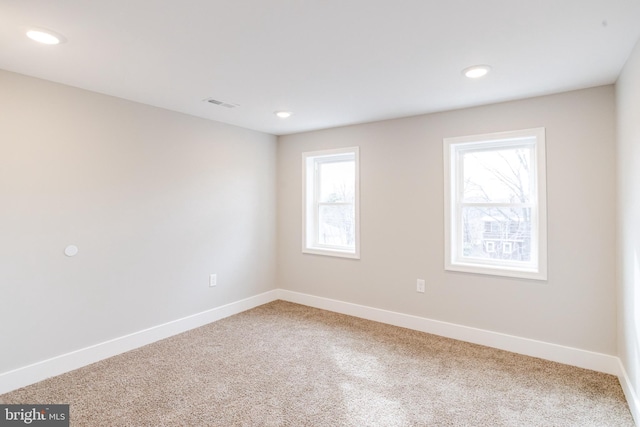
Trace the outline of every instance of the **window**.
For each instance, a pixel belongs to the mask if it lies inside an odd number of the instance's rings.
[[[513,247],[512,242],[503,242],[502,248],[503,254],[508,254],[510,255],[513,251]]]
[[[445,138],[443,142],[445,181],[445,269],[449,270],[546,280],[547,276],[546,255],[546,186],[545,159],[545,128],[464,137]]]
[[[303,199],[303,252],[316,254],[355,258],[359,258],[359,151],[358,147],[303,153],[304,194]]]

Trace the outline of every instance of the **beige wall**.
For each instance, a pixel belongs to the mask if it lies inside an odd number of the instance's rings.
[[[276,137],[31,78],[0,70],[0,358],[0,373],[25,365],[264,292],[275,288],[275,191]],[[68,244],[76,244],[81,252],[72,259],[62,253]],[[218,287],[208,288],[208,274],[218,273]]]
[[[0,73],[0,335],[11,349],[0,353],[0,373],[54,356],[238,300],[276,287],[609,354],[616,354],[614,88],[610,86],[488,106],[280,137],[275,137],[7,72]],[[547,131],[547,172],[549,236],[549,280],[544,282],[449,272],[443,270],[443,205],[442,138],[543,126]],[[301,153],[305,151],[360,145],[361,179],[361,261],[301,254]],[[638,97],[627,96],[621,122],[630,134],[624,141],[637,141],[637,126],[627,117],[637,117]],[[621,142],[629,153],[620,155],[630,162],[620,175],[625,182],[640,166],[637,148]],[[617,88],[637,88],[638,50]],[[67,244],[78,244],[80,255],[68,259],[62,252]],[[416,278],[427,280],[427,293],[415,293]],[[208,273],[218,273],[218,288],[207,287]],[[637,189],[628,184],[629,202],[637,204]],[[621,346],[628,364],[630,346]],[[629,216],[624,233],[634,229]]]
[[[618,256],[618,292],[619,298],[618,331],[619,345],[618,354],[629,377],[630,386],[635,390],[636,400],[640,394],[640,42],[638,42],[622,72],[616,85],[618,128]],[[640,400],[635,401],[635,410],[640,412]]]
[[[468,109],[279,137],[278,149],[278,285],[285,289],[568,346],[612,355],[616,354],[615,240],[615,117],[613,85],[584,90]],[[547,157],[549,279],[545,282],[443,271],[443,175],[442,138],[529,128],[546,127]],[[301,254],[301,152],[347,146],[360,146],[361,169],[361,261]],[[426,294],[416,293],[416,278],[426,279]]]

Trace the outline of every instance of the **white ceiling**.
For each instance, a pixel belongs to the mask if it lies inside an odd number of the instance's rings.
[[[278,135],[478,105],[613,83],[640,35],[640,0],[162,0],[0,0],[0,68],[197,116]],[[35,25],[62,33],[69,41],[57,46],[40,45],[23,36],[26,29]],[[470,81],[461,75],[461,69],[476,64],[490,64],[494,70],[484,78]],[[240,106],[230,109],[202,102],[210,97]],[[283,121],[272,113],[277,110],[292,110],[295,115]]]

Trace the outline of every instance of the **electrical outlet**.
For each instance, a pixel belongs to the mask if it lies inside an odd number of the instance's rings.
[[[416,288],[417,292],[422,293],[426,292],[425,291],[425,280],[421,279],[417,279],[417,284]]]
[[[209,282],[209,286],[211,287],[215,287],[217,284],[217,274],[210,274]]]

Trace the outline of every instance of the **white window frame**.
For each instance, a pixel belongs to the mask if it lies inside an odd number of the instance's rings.
[[[302,221],[302,253],[360,259],[360,251],[359,186],[359,147],[348,147],[346,148],[333,149],[302,153],[302,174],[303,178],[302,187],[303,216]],[[353,249],[345,247],[322,244],[318,242],[319,207],[321,204],[318,200],[319,189],[317,171],[317,164],[321,162],[343,161],[347,157],[353,157],[355,164],[354,201],[355,221],[354,225],[355,245]]]
[[[547,280],[547,233],[545,128],[530,129],[460,137],[443,138],[445,212],[445,270],[542,280]],[[531,208],[532,216],[531,233],[532,237],[531,248],[531,262],[525,263],[520,261],[474,258],[463,255],[461,250],[462,234],[462,173],[460,153],[470,149],[477,150],[487,150],[529,144],[532,138],[534,146],[532,153],[533,180],[532,185],[532,201],[526,207]]]

